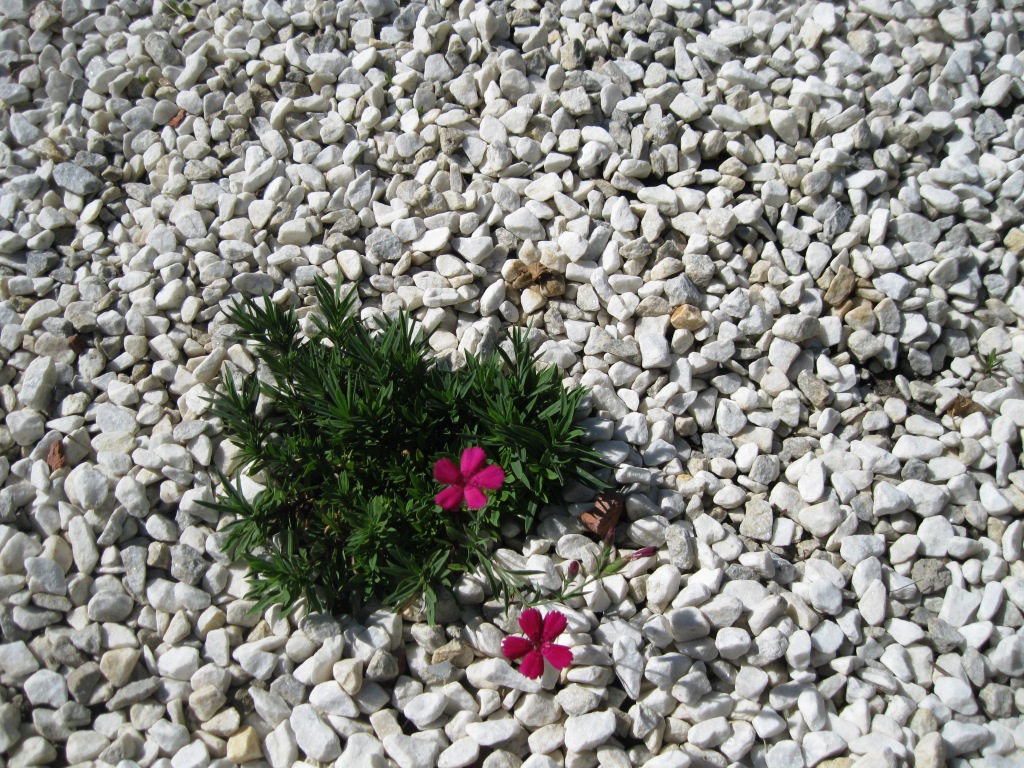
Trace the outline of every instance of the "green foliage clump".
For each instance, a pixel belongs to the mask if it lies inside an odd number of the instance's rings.
[[[315,288],[320,306],[311,338],[302,339],[295,311],[248,298],[228,311],[240,341],[249,342],[269,374],[238,381],[226,374],[210,408],[239,450],[238,472],[244,472],[266,486],[251,502],[243,496],[240,481],[221,477],[226,491],[212,507],[237,518],[227,527],[227,554],[244,560],[256,574],[250,594],[259,609],[278,603],[290,610],[303,595],[314,610],[346,608],[374,600],[399,608],[420,599],[430,621],[439,590],[453,585],[462,573],[482,569],[500,592],[505,582],[490,560],[503,523],[515,520],[529,532],[542,506],[556,500],[563,485],[573,482],[604,489],[602,456],[580,441],[583,431],[574,418],[586,391],[563,388],[557,369],[536,367],[524,333],[512,334],[510,354],[502,349],[483,357],[467,356],[466,365],[453,371],[431,356],[429,345],[406,315],[384,320],[377,331],[368,330],[356,317],[354,289],[344,297],[320,279]],[[458,463],[461,451],[472,446],[484,447],[489,461],[503,467],[507,479],[480,510],[442,511],[433,498],[442,488],[433,478],[434,463],[446,456]]]

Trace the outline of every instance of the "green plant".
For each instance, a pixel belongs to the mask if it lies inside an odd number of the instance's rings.
[[[226,551],[245,561],[257,575],[250,591],[258,610],[276,602],[290,610],[302,595],[316,611],[376,600],[401,608],[420,598],[431,622],[438,589],[451,587],[460,574],[482,568],[495,578],[495,588],[504,592],[506,575],[489,562],[503,523],[515,519],[529,532],[541,507],[554,501],[562,486],[572,481],[600,489],[608,486],[595,472],[607,467],[598,453],[582,443],[576,415],[585,391],[564,389],[557,369],[536,367],[524,332],[513,332],[509,347],[483,357],[468,355],[465,366],[451,371],[431,356],[428,342],[404,313],[373,332],[356,318],[354,289],[344,297],[320,279],[314,288],[320,305],[311,338],[302,339],[295,311],[275,306],[265,295],[261,303],[247,298],[227,312],[241,342],[249,342],[268,374],[238,382],[228,373],[211,402],[212,414],[222,418],[226,434],[238,446],[238,468],[266,487],[248,502],[239,482],[223,477],[224,493],[211,507],[236,518],[227,528]],[[437,463],[478,445],[504,472],[505,480],[480,509],[442,510],[434,500],[440,488],[433,475]]]
[[[982,371],[985,375],[989,375],[995,372],[1001,365],[1002,354],[993,349],[987,355],[982,356],[979,351],[976,355],[982,367]]]
[[[529,576],[541,575],[539,571],[507,569],[489,562],[483,570],[496,591],[500,591],[505,600],[506,609],[514,602],[530,607],[557,602],[564,602],[585,596],[589,586],[620,572],[632,561],[653,557],[657,552],[656,547],[646,547],[628,554],[616,556],[616,550],[609,538],[602,543],[595,565],[590,572],[585,574],[579,561],[571,561],[560,575],[561,585],[556,589],[539,586],[529,580]]]

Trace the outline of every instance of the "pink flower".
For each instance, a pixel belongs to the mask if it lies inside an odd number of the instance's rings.
[[[528,678],[537,680],[543,673],[545,660],[558,671],[567,667],[573,662],[573,653],[569,647],[555,644],[551,642],[567,627],[567,621],[564,615],[557,611],[550,611],[542,618],[540,612],[534,608],[528,608],[520,614],[519,623],[526,637],[510,636],[502,640],[502,651],[505,657],[511,660],[523,659],[520,668],[521,673]]]
[[[481,489],[495,490],[501,487],[505,478],[505,472],[497,465],[486,465],[486,454],[481,447],[471,447],[462,452],[459,468],[449,458],[442,458],[434,466],[434,477],[440,483],[450,486],[436,495],[435,500],[445,511],[454,511],[460,509],[464,500],[469,509],[479,509],[486,504],[487,498]]]

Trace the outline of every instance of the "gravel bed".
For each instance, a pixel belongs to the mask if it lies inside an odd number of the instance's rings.
[[[424,2],[0,0],[0,764],[189,768],[238,765],[430,768],[975,767],[1024,766],[1024,470],[1024,325],[1023,7],[1018,0],[801,2],[654,0]],[[518,625],[473,577],[442,601],[434,628],[414,611],[354,617],[249,612],[246,570],[223,554],[223,521],[202,506],[234,454],[205,400],[221,371],[255,375],[254,357],[232,341],[224,309],[238,297],[268,294],[308,315],[316,276],[358,286],[363,317],[409,309],[442,357],[492,349],[510,324],[531,325],[543,360],[592,390],[587,435],[614,464],[627,499],[616,542],[623,550],[658,549],[564,606],[574,666],[531,682],[501,658],[500,640]],[[599,549],[578,518],[591,505],[572,487],[529,538],[512,529],[500,557],[554,586],[573,559],[592,567]]]

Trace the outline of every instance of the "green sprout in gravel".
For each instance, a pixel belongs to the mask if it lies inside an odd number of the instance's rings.
[[[1001,366],[1002,362],[1000,353],[993,349],[986,355],[981,355],[979,351],[976,355],[982,367],[982,373],[985,375],[991,375]]]
[[[189,2],[176,0],[164,0],[164,5],[174,14],[186,20],[192,20],[196,15],[196,10]]]
[[[432,356],[428,343],[405,314],[383,320],[379,329],[370,331],[356,316],[354,290],[343,296],[320,279],[315,287],[319,305],[311,338],[302,339],[295,311],[247,298],[227,312],[240,340],[248,343],[261,361],[261,372],[241,382],[226,374],[210,406],[239,452],[235,474],[243,472],[265,487],[250,501],[243,495],[241,482],[223,477],[224,493],[212,507],[235,518],[227,527],[227,554],[245,561],[255,573],[250,595],[259,610],[276,603],[290,610],[303,595],[313,610],[349,609],[377,601],[399,609],[419,603],[431,622],[439,591],[453,586],[462,573],[484,570],[502,592],[507,582],[490,561],[505,523],[530,532],[542,507],[559,501],[562,487],[572,482],[602,490],[607,467],[599,453],[580,441],[584,431],[575,420],[586,390],[564,388],[556,367],[536,367],[524,332],[514,332],[508,346],[486,356],[467,356],[466,365],[453,371]],[[483,506],[475,492],[466,492],[467,507],[449,508],[442,484],[452,479],[434,470],[478,447],[505,476],[498,489],[491,483]]]
[[[507,569],[501,572],[503,584],[502,593],[507,597],[506,606],[512,601],[530,607],[558,602],[562,603],[585,597],[590,586],[622,571],[632,562],[657,556],[657,548],[652,546],[645,547],[625,555],[617,555],[617,550],[609,539],[604,541],[592,568],[587,573],[579,560],[571,560],[560,574],[560,585],[556,588],[542,587],[532,583],[528,577],[542,574],[538,571]]]

